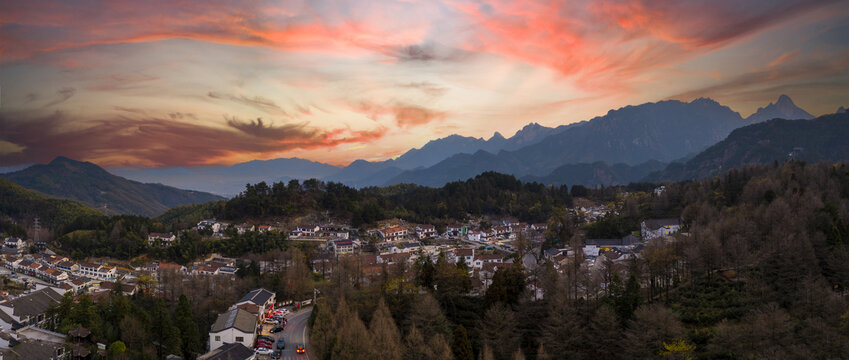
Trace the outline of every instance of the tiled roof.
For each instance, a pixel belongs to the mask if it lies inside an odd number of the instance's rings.
[[[199,360],[244,360],[254,358],[254,351],[240,343],[227,343],[220,347],[205,354],[204,354],[197,358]]]
[[[44,288],[34,292],[0,304],[1,305],[13,308],[13,315],[18,317],[42,315],[50,306],[57,304],[63,296],[51,288]]]
[[[246,333],[252,333],[256,330],[257,316],[245,310],[238,308],[234,308],[232,309],[220,314],[215,322],[212,326],[210,332],[219,332],[230,328],[234,328]]]
[[[251,291],[237,302],[240,303],[249,301],[253,303],[258,305],[262,305],[272,297],[275,295],[271,292],[263,288],[259,288]]]

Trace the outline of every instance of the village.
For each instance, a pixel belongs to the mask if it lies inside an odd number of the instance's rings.
[[[467,270],[471,283],[470,296],[479,296],[485,293],[499,269],[520,261],[528,279],[528,288],[536,300],[546,295],[536,286],[535,273],[545,262],[561,273],[569,263],[588,273],[619,273],[624,279],[628,270],[628,261],[639,257],[647,244],[652,240],[673,241],[671,236],[680,230],[682,224],[679,218],[646,219],[630,235],[613,239],[586,239],[574,249],[571,243],[556,247],[545,247],[548,224],[522,222],[512,217],[478,217],[439,228],[431,224],[410,223],[402,219],[385,219],[366,229],[355,229],[343,221],[308,222],[286,227],[279,224],[235,224],[206,218],[187,231],[198,232],[210,238],[222,239],[251,232],[283,232],[289,241],[303,243],[316,248],[318,256],[309,259],[312,273],[328,278],[347,261],[356,261],[360,277],[365,281],[378,278],[386,271],[405,269],[424,261],[437,262],[440,257]],[[4,239],[2,251],[3,268],[0,273],[5,284],[0,305],[0,349],[17,344],[29,344],[15,349],[37,353],[62,350],[65,335],[42,329],[49,308],[57,304],[66,293],[76,297],[86,293],[94,301],[113,292],[131,296],[137,293],[164,294],[165,290],[157,286],[164,276],[175,275],[184,281],[201,277],[235,280],[239,266],[251,260],[240,258],[228,258],[214,254],[185,265],[154,260],[134,267],[125,262],[99,261],[75,261],[50,249],[44,244],[8,236]],[[256,289],[228,308],[210,328],[206,359],[225,358],[237,354],[272,353],[273,347],[257,339],[273,339],[271,327],[287,320],[282,316],[293,307],[309,303],[310,299],[287,299],[285,311],[273,292],[265,289]],[[168,248],[179,241],[179,234],[150,232],[147,236],[148,247]],[[588,223],[607,215],[614,210],[600,206],[571,209]],[[258,262],[260,273],[279,271],[289,266],[283,261],[272,259]],[[585,289],[585,296],[592,296],[591,289]]]

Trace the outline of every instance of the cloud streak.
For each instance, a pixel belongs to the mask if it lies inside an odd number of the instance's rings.
[[[259,120],[243,122],[233,119],[228,123],[231,129],[193,124],[153,117],[119,117],[92,121],[88,125],[78,128],[73,126],[74,120],[62,112],[55,112],[50,115],[28,118],[24,121],[11,120],[11,116],[0,114],[0,124],[5,130],[0,140],[16,144],[15,152],[9,152],[0,158],[0,166],[23,163],[39,162],[44,163],[59,155],[95,162],[103,166],[143,165],[150,166],[171,166],[194,165],[232,162],[229,158],[244,154],[252,154],[257,158],[267,157],[279,152],[301,149],[329,148],[341,144],[367,142],[379,139],[387,133],[385,128],[362,131],[339,129],[325,131],[309,128],[303,124],[274,127]]]

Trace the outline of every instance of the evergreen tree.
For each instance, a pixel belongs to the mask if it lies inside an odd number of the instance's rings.
[[[508,360],[514,351],[519,345],[519,339],[516,327],[516,322],[515,313],[502,303],[496,303],[485,312],[483,319],[479,322],[478,329],[482,342],[487,345],[492,349],[493,353],[498,360]]]
[[[193,317],[191,307],[185,294],[181,294],[179,301],[174,313],[174,322],[180,333],[183,353],[185,358],[192,358],[193,354],[197,354],[202,351],[198,328]]]
[[[375,311],[372,316],[369,328],[370,338],[373,345],[372,350],[371,358],[378,360],[400,360],[402,356],[401,336],[388,308],[382,298],[381,298]]]
[[[317,354],[319,359],[326,359],[331,352],[335,341],[336,324],[334,315],[324,301],[313,306],[313,313],[315,316],[313,323],[310,328],[310,343]]]
[[[471,343],[468,337],[467,331],[462,325],[458,325],[453,332],[452,340],[452,349],[454,356],[455,360],[474,360],[474,355]]]

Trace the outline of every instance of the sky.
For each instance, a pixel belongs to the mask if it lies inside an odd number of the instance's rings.
[[[814,116],[834,112],[849,101],[849,1],[709,0],[498,1],[384,0],[237,1],[123,0],[115,1],[0,1],[0,166],[47,162],[60,155],[109,167],[165,167],[236,163],[256,159],[298,157],[342,166],[356,159],[383,160],[451,134],[488,138],[497,131],[508,137],[530,122],[554,126],[590,119],[619,107],[669,99],[688,101],[707,96],[747,116],[785,93]]]

